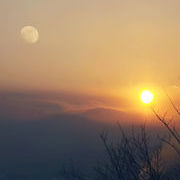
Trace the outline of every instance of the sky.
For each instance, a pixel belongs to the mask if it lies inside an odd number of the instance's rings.
[[[103,156],[99,135],[102,131],[107,129],[116,135],[117,131],[116,127],[117,121],[129,131],[129,126],[146,124],[154,132],[165,132],[161,125],[153,115],[150,106],[146,106],[139,100],[140,92],[145,89],[151,90],[154,94],[154,101],[152,105],[158,114],[164,115],[167,110],[167,122],[172,122],[176,127],[180,127],[179,121],[175,122],[176,118],[173,108],[168,103],[165,90],[177,105],[180,104],[180,20],[180,0],[174,0],[0,0],[0,112],[0,140],[1,144],[0,153],[0,179],[5,173],[4,179],[43,179],[48,178],[48,174],[54,175],[62,163],[72,159],[77,160],[78,167],[83,167],[87,164],[91,165],[92,161],[96,161]],[[30,35],[27,31],[27,26],[33,26],[38,30],[33,32],[33,39],[39,32],[39,39],[29,43]],[[39,174],[44,177],[39,178]],[[168,161],[170,156],[167,155]]]
[[[137,96],[131,92],[135,89],[149,87],[151,88],[165,86],[166,87],[174,86],[178,87],[179,83],[180,51],[180,37],[179,33],[180,29],[180,11],[179,13],[180,3],[178,0],[153,0],[149,1],[145,0],[114,0],[110,1],[102,0],[40,0],[36,1],[28,0],[2,0],[0,7],[0,19],[1,25],[0,32],[1,36],[0,47],[1,51],[0,58],[0,68],[1,72],[0,81],[0,88],[4,90],[12,90],[17,89],[24,90],[65,91],[95,94],[109,94],[122,97],[130,95]],[[37,28],[40,37],[38,42],[34,44],[29,44],[23,41],[20,33],[22,28],[27,25],[31,25]]]

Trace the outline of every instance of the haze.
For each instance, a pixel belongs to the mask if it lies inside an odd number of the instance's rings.
[[[16,180],[33,179],[51,180],[55,178],[61,165],[71,159],[77,161],[76,165],[83,169],[96,164],[99,158],[105,160],[102,142],[98,138],[100,132],[105,129],[112,130],[112,138],[117,139],[117,129],[113,126],[118,122],[129,132],[131,126],[146,124],[155,137],[156,132],[168,132],[159,127],[162,125],[154,115],[152,109],[162,115],[166,114],[168,120],[173,117],[173,123],[178,127],[180,126],[171,103],[168,99],[166,93],[171,97],[175,105],[180,104],[180,73],[180,0],[174,0],[0,0],[0,53],[0,141],[1,145],[0,152],[0,179]],[[167,155],[168,160],[173,158]],[[142,171],[147,167],[141,167]]]
[[[171,85],[176,82],[179,75],[180,55],[179,46],[180,38],[179,36],[180,24],[179,20],[180,16],[179,8],[180,2],[176,0],[169,1],[163,0],[142,1],[144,0],[132,1],[128,0],[124,1],[98,1],[64,0],[60,1],[40,0],[36,1],[26,0],[27,1],[19,0],[13,1],[7,0],[1,2],[0,10],[1,14],[0,20],[2,25],[0,30],[1,38],[0,47],[2,52],[0,56],[1,62],[1,69],[0,84],[2,88],[9,89],[18,89],[59,90],[63,89],[76,91],[109,93],[113,91],[128,87],[136,86],[143,83],[160,84]],[[26,25],[32,25],[36,27],[40,33],[41,39],[37,44],[30,46],[24,43],[20,36],[20,29]]]

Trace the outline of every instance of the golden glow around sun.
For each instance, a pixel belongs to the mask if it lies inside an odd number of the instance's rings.
[[[152,102],[154,98],[154,96],[152,92],[148,90],[144,90],[141,94],[140,97],[142,102],[146,104],[148,104]]]

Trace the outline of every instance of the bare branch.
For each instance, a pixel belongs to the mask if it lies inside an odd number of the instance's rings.
[[[162,119],[159,115],[160,114],[157,114],[155,110],[152,108],[151,108],[153,113],[154,113],[157,118],[167,129],[170,133],[175,139],[178,143],[179,144],[180,144],[180,140],[176,134],[173,130],[168,124],[165,120],[166,119]]]

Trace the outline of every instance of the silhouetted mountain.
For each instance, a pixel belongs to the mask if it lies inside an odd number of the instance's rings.
[[[91,121],[88,119],[77,114],[76,115],[70,114],[60,114],[47,117],[39,120],[29,121],[6,121],[0,122],[0,140],[1,144],[0,153],[0,168],[5,175],[8,176],[8,180],[13,179],[26,179],[26,177],[37,177],[41,174],[43,178],[43,172],[47,178],[49,173],[49,177],[56,173],[58,169],[66,162],[74,161],[81,168],[83,168],[83,164],[86,164],[86,168],[92,165],[102,156],[102,147],[99,138],[99,134],[106,125],[102,123]]]
[[[0,173],[5,180],[22,180],[26,179],[41,180],[50,179],[56,174],[63,164],[71,164],[73,163],[82,170],[86,170],[90,167],[94,166],[98,160],[104,159],[104,149],[100,140],[99,135],[103,130],[110,130],[117,136],[116,132],[118,131],[117,126],[108,122],[114,117],[115,120],[122,119],[121,124],[123,124],[124,120],[123,118],[128,117],[125,113],[109,109],[97,108],[96,109],[92,109],[85,112],[73,114],[61,114],[53,115],[43,118],[30,121],[0,121],[0,140],[1,144],[0,153]]]
[[[88,110],[81,114],[82,116],[92,120],[95,120],[99,122],[114,123],[118,122],[122,124],[123,125],[125,125],[136,122],[136,123],[139,122],[139,121],[141,117],[139,115],[139,119],[137,114],[135,115],[121,111],[116,110],[112,109],[104,108],[96,108]]]

